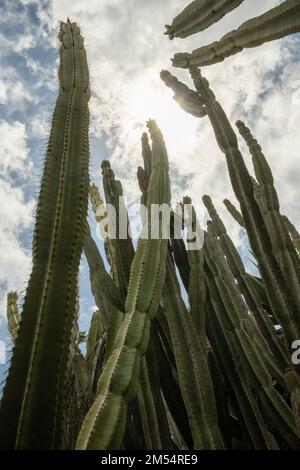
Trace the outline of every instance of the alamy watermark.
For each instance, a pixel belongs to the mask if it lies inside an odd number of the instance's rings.
[[[291,362],[295,365],[299,365],[300,363],[300,340],[294,340],[292,344],[292,348],[294,351],[292,354],[291,358]]]
[[[196,206],[189,204],[179,204],[174,212],[168,204],[151,204],[149,208],[145,204],[136,203],[128,204],[126,198],[120,196],[118,208],[111,204],[102,204],[97,207],[96,218],[98,222],[96,232],[98,237],[104,239],[127,239],[129,236],[132,240],[145,239],[182,239],[186,241],[187,250],[198,250],[203,247],[204,237],[204,232],[205,216],[203,206]]]

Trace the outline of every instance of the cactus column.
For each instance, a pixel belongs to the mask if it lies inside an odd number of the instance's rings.
[[[259,46],[267,42],[282,38],[286,36],[300,31],[300,0],[287,0],[263,14],[253,18],[241,24],[237,30],[233,30],[225,34],[220,40],[194,50],[191,54],[187,53],[177,53],[172,60],[174,66],[186,68],[197,66],[201,67],[217,63],[223,61],[224,59],[241,51],[245,48],[250,48]]]
[[[170,204],[170,186],[168,172],[168,160],[167,153],[161,132],[154,121],[148,121],[148,127],[152,140],[152,164],[147,197],[148,219],[148,236],[139,240],[135,256],[131,268],[127,296],[125,306],[125,315],[115,340],[113,350],[101,374],[98,385],[98,394],[83,423],[77,442],[77,448],[82,450],[111,449],[119,449],[125,429],[128,403],[133,400],[137,392],[141,360],[147,349],[150,331],[151,320],[155,315],[161,298],[165,277],[168,240],[163,238],[161,223],[158,239],[150,237],[152,223],[151,210],[152,204]]]
[[[11,365],[4,391],[0,411],[0,448],[42,449],[63,448],[65,388],[70,354],[71,333],[76,313],[77,277],[84,236],[89,184],[88,169],[89,150],[88,145],[88,134],[89,118],[88,103],[90,94],[88,69],[83,41],[79,28],[69,21],[61,24],[59,38],[61,42],[59,75],[60,89],[54,112],[38,202],[33,247],[33,267],[26,293],[21,321],[12,357]]]

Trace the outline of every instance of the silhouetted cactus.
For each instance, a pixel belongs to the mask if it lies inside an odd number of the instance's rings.
[[[188,68],[192,66],[205,66],[217,63],[222,61],[226,58],[241,51],[245,48],[255,47],[269,41],[275,40],[300,31],[300,4],[299,0],[287,0],[279,5],[259,16],[251,19],[242,24],[238,29],[227,33],[220,40],[199,48],[190,53],[177,53],[172,60],[174,66],[179,67]],[[197,17],[195,13],[194,21]]]
[[[184,38],[193,34],[204,30],[219,20],[229,12],[239,6],[244,0],[194,0],[178,15],[174,19],[171,25],[166,25],[166,33],[171,40],[175,37]]]

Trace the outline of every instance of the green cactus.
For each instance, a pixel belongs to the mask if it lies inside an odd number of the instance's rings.
[[[88,134],[89,118],[88,103],[90,95],[88,69],[83,41],[78,26],[69,22],[61,24],[59,37],[61,41],[59,77],[60,89],[54,112],[39,198],[33,245],[33,267],[26,293],[22,316],[14,349],[9,374],[5,385],[0,411],[1,448],[59,448],[63,446],[63,428],[65,387],[71,335],[75,312],[77,277],[79,262],[83,244],[88,192]]]
[[[98,394],[84,421],[77,443],[77,449],[96,449],[117,448],[122,440],[125,427],[128,403],[133,399],[137,392],[139,373],[142,357],[147,349],[150,325],[151,320],[156,313],[161,296],[165,274],[165,261],[167,254],[167,240],[163,239],[160,231],[159,239],[141,238],[132,264],[125,308],[125,315],[116,337],[114,349],[111,354],[101,375],[98,386]],[[148,127],[152,140],[152,165],[148,191],[147,206],[150,210],[152,204],[170,204],[170,189],[168,175],[168,165],[167,154],[161,133],[154,121],[148,121]],[[151,215],[149,210],[148,222],[151,228]]]
[[[281,342],[277,336],[273,325],[266,312],[261,304],[259,297],[255,289],[250,275],[246,273],[245,268],[239,254],[227,233],[226,229],[217,212],[209,196],[204,196],[203,201],[211,218],[210,227],[218,238],[223,251],[231,271],[239,286],[240,292],[244,297],[259,327],[259,329],[273,354],[278,364],[279,369],[283,372],[290,364],[288,357],[288,351]]]
[[[21,314],[17,306],[18,295],[11,291],[7,297],[8,326],[14,345],[11,363],[0,407],[0,447],[4,449],[164,449],[300,449],[300,367],[292,362],[292,342],[300,336],[299,306],[300,236],[291,221],[281,214],[272,174],[261,148],[243,123],[236,123],[248,146],[253,160],[255,178],[251,177],[239,149],[237,138],[222,107],[198,69],[190,69],[196,90],[191,90],[168,72],[161,72],[161,79],[175,92],[175,99],[185,111],[198,118],[209,117],[220,149],[225,156],[231,182],[240,210],[227,200],[223,203],[248,236],[252,255],[261,277],[249,274],[210,197],[202,197],[210,217],[206,231],[199,229],[195,211],[188,196],[171,211],[167,153],[162,134],[154,121],[147,122],[152,146],[145,132],[142,137],[142,154],[144,166],[138,168],[137,177],[141,192],[141,201],[149,211],[141,215],[144,230],[135,250],[131,238],[123,239],[118,228],[122,210],[128,219],[123,199],[123,190],[108,161],[101,163],[105,204],[96,185],[90,186],[90,199],[97,223],[101,224],[105,233],[104,248],[109,266],[104,262],[86,219],[89,187],[88,167],[89,81],[85,52],[78,27],[69,21],[60,27],[60,90],[55,109],[38,203],[33,244],[33,266]],[[174,22],[174,34],[190,34],[216,21],[236,3],[225,1],[193,2]],[[87,335],[79,330],[79,300],[77,284],[80,256],[84,252],[88,263],[91,287],[97,305]],[[156,225],[151,212],[153,204],[165,204],[170,212],[170,227],[162,227],[163,217],[159,217],[158,238],[150,237],[150,230]],[[297,2],[286,2],[272,11],[283,13],[273,32],[276,36],[281,26],[291,27],[285,6]],[[116,212],[116,238],[111,236],[108,222],[110,204]],[[267,38],[275,20],[268,14],[268,25],[260,34]],[[186,240],[176,238],[183,231],[188,233]],[[196,232],[201,245],[192,246]],[[86,341],[86,353],[81,345]]]
[[[177,53],[172,60],[173,66],[187,68],[195,66],[205,66],[217,63],[222,61],[226,58],[239,52],[246,48],[256,47],[266,42],[282,38],[286,36],[300,31],[300,4],[299,0],[287,0],[260,16],[251,19],[242,24],[238,29],[227,33],[220,40],[199,48],[190,53]],[[194,17],[196,21],[196,13]]]
[[[286,278],[293,290],[297,299],[300,284],[299,267],[299,263],[295,251],[294,246],[290,239],[284,222],[280,213],[280,209],[279,202],[276,190],[274,186],[274,181],[271,170],[264,155],[260,146],[243,122],[239,121],[236,124],[241,135],[248,145],[252,158],[255,174],[258,182],[260,195],[260,203],[269,233],[274,253]],[[300,299],[298,298],[298,304]]]
[[[239,6],[244,0],[195,0],[187,6],[180,14],[175,17],[171,25],[166,25],[166,33],[170,39],[177,37],[184,38],[193,34],[204,30],[219,20],[228,13]]]
[[[8,327],[13,341],[15,342],[17,335],[21,318],[21,316],[18,310],[18,306],[17,304],[18,300],[18,296],[17,292],[12,291],[7,294],[7,313]]]
[[[239,211],[230,200],[226,199],[223,202],[226,208],[236,222],[243,228],[245,228],[245,226],[243,218],[240,212]]]
[[[280,324],[284,327],[287,334],[287,338],[290,343],[299,336],[299,321],[297,300],[293,294],[274,255],[270,238],[264,218],[254,196],[253,181],[250,176],[238,147],[237,138],[230,124],[226,115],[209,87],[208,81],[203,77],[198,69],[192,68],[191,73],[196,90],[204,101],[206,110],[214,131],[218,145],[225,155],[233,189],[241,207],[242,214],[248,234],[252,250],[259,263],[259,267],[273,312]]]
[[[203,117],[207,115],[202,98],[194,91],[190,89],[167,71],[163,70],[160,74],[161,79],[165,82],[165,84],[169,87],[175,92],[174,99],[180,106],[184,110],[192,115],[196,117]]]

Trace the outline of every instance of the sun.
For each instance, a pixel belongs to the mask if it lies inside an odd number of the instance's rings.
[[[129,115],[129,119],[137,125],[139,124],[144,125],[149,118],[155,119],[163,134],[169,152],[175,155],[184,154],[188,148],[194,141],[199,120],[188,114],[180,108],[178,104],[172,99],[172,91],[162,84],[152,83],[147,79],[141,79],[130,87],[132,90],[127,97],[126,102],[126,110]]]

